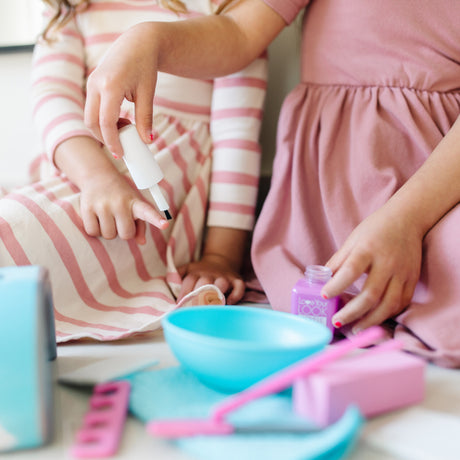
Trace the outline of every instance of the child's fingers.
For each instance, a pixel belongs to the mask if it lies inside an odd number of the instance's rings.
[[[136,222],[128,211],[123,213],[115,214],[116,223],[116,227],[118,235],[121,239],[128,240],[136,237],[137,230],[136,226]]]
[[[197,281],[198,277],[195,275],[189,274],[183,278],[181,288],[179,294],[177,298],[177,301],[179,301],[184,297],[195,289],[195,285]]]
[[[138,87],[138,93],[135,100],[135,119],[138,132],[144,142],[148,144],[152,142],[151,138],[153,121],[153,112],[152,114],[154,92],[154,88],[147,85]]]
[[[137,244],[142,245],[146,243],[145,230],[146,232],[146,225],[145,221],[141,219],[137,219],[135,222],[135,227],[136,229],[134,238]]]
[[[97,217],[94,212],[87,210],[83,207],[81,209],[82,217],[84,228],[87,234],[94,237],[99,237],[101,234],[99,224]]]
[[[245,290],[245,283],[239,278],[230,279],[224,276],[219,276],[215,278],[210,275],[195,275],[189,274],[183,278],[181,289],[177,300],[180,301],[184,296],[197,289],[205,285],[214,284],[223,293],[230,291],[227,301],[228,304],[235,304],[243,297]]]
[[[236,304],[238,302],[243,298],[245,291],[246,286],[244,281],[238,278],[235,278],[232,282],[233,289],[230,293],[227,298],[227,304],[232,305]]]
[[[361,276],[368,268],[371,262],[370,257],[363,255],[352,255],[347,258],[337,270],[332,277],[321,290],[321,294],[325,298],[331,298],[340,294]]]
[[[374,267],[370,272],[360,293],[351,300],[333,316],[332,323],[335,324],[345,325],[361,319],[365,315],[379,303],[383,297],[390,279],[391,274],[387,274],[385,270],[380,270]]]
[[[103,209],[98,212],[98,217],[101,235],[104,238],[109,240],[114,239],[117,235],[117,228],[115,219],[111,212],[110,213],[107,209]]]
[[[349,255],[349,251],[346,246],[347,242],[341,248],[334,253],[326,263],[325,265],[332,270],[334,274],[341,266],[345,261]]]
[[[353,332],[356,333],[363,329],[376,325],[380,325],[386,320],[394,316],[400,312],[403,307],[401,303],[402,295],[405,283],[394,277],[390,281],[387,286],[382,299],[377,306],[373,309],[353,326]]]
[[[110,78],[105,78],[102,82],[96,71],[89,76],[87,83],[87,92],[84,111],[84,122],[94,135],[98,139],[117,157],[121,157],[123,154],[122,146],[119,140],[117,124],[120,112],[120,108],[125,95],[121,93],[118,85],[111,81]]]
[[[189,264],[184,264],[177,268],[177,271],[180,277],[183,278],[187,273]]]
[[[150,204],[145,201],[139,199],[134,201],[132,207],[132,214],[134,219],[140,219],[145,221],[161,229],[167,228],[169,224],[168,220],[161,216]]]
[[[418,272],[414,272],[413,273],[409,275],[408,279],[405,284],[404,287],[402,294],[401,303],[403,307],[407,307],[411,301],[419,278],[419,276]],[[417,273],[417,275],[413,274]]]
[[[218,276],[214,281],[214,285],[224,294],[230,289],[231,285],[230,281],[225,277],[223,276]]]
[[[214,278],[213,276],[205,275],[201,275],[197,280],[195,284],[194,289],[197,289],[203,286],[214,283]]]
[[[325,265],[332,270],[334,274],[349,258],[353,251],[356,245],[356,239],[354,233],[349,235],[349,236],[341,246],[330,258]]]
[[[108,87],[100,100],[100,104],[99,125],[102,138],[104,144],[115,157],[121,158],[123,155],[123,150],[119,138],[119,132],[117,127],[117,123],[119,118],[122,100],[116,97],[119,93],[118,91],[113,94],[110,87]]]

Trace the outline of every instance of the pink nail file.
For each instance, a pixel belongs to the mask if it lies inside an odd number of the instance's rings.
[[[94,387],[93,394],[89,402],[90,408],[84,418],[81,429],[77,432],[76,440],[71,450],[71,455],[76,458],[99,458],[112,456],[117,452],[121,438],[123,428],[126,418],[129,400],[130,386],[129,382],[123,381],[118,381],[99,384]]]
[[[389,350],[374,357],[372,351],[344,360],[332,363],[321,372],[297,380],[293,387],[293,403],[295,412],[313,421],[320,426],[327,426],[339,420],[349,405],[353,404],[358,407],[362,415],[369,418],[391,411],[419,403],[425,398],[425,362],[420,358],[398,350]]]

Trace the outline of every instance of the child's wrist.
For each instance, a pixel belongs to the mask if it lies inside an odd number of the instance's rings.
[[[424,209],[417,205],[419,203],[405,202],[401,199],[393,197],[386,205],[389,210],[389,219],[395,222],[395,225],[399,225],[403,231],[413,233],[416,238],[422,240],[433,224],[430,219],[428,213],[424,212]]]
[[[239,261],[234,260],[229,256],[225,254],[213,252],[206,252],[206,250],[203,254],[202,259],[210,260],[219,264],[223,263],[234,271],[239,272],[241,264]]]

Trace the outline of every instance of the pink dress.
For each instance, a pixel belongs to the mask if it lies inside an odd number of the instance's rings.
[[[291,289],[308,264],[324,264],[341,245],[353,229],[368,215],[379,208],[423,163],[460,114],[460,4],[455,0],[320,0],[263,0],[289,23],[306,6],[303,26],[301,82],[286,99],[281,113],[271,188],[255,230],[252,256],[255,270],[273,308],[289,311]],[[404,340],[407,349],[443,366],[460,367],[460,207],[456,206],[436,224],[424,239],[422,273],[411,305],[396,318],[395,336]]]

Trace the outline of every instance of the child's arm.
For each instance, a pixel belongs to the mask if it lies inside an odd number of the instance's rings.
[[[83,112],[85,101],[84,83],[86,70],[84,40],[76,24],[74,18],[62,28],[58,36],[51,43],[40,39],[34,49],[32,71],[32,93],[33,119],[44,148],[50,162],[55,165],[54,157],[57,146],[67,139],[76,136],[94,137],[83,121]]]
[[[344,244],[328,263],[335,274],[322,291],[328,298],[341,293],[364,273],[369,274],[361,292],[333,317],[333,322],[339,322],[343,325],[356,321],[354,329],[361,329],[380,323],[402,311],[410,301],[420,274],[422,255],[422,240],[432,227],[447,213],[460,202],[460,120],[458,119],[451,129],[422,166],[395,194],[385,205],[362,222],[351,234]]]
[[[152,123],[152,113],[154,90],[156,82],[156,72],[161,71],[187,77],[205,78],[228,74],[243,68],[259,56],[276,36],[286,25],[282,17],[260,0],[239,0],[224,14],[171,22],[148,22],[136,25],[118,38],[88,80],[87,91],[88,96],[85,108],[85,121],[95,135],[115,154],[123,156],[116,126],[120,111],[120,106],[124,98],[136,102],[136,123],[140,134],[145,143],[149,143]]]
[[[253,229],[260,171],[261,152],[259,139],[266,88],[268,69],[265,53],[240,72],[216,79],[214,85],[211,112],[211,133],[213,141],[213,159],[207,223],[208,229],[201,261],[187,266],[187,275],[182,284],[181,297],[202,285],[206,281],[216,284],[227,296],[227,303],[234,304],[244,296],[245,286],[239,273],[243,257],[248,254],[246,243],[249,232]]]
[[[210,227],[208,231],[202,257],[200,261],[190,263],[179,268],[179,273],[183,279],[181,290],[178,297],[179,301],[183,296],[205,284],[215,284],[223,293],[227,293],[227,304],[234,304],[239,301],[243,297],[245,290],[245,286],[244,282],[241,278],[240,272],[247,244],[248,232],[243,230],[220,227]]]
[[[83,120],[83,111],[85,98],[84,85],[86,68],[85,63],[84,37],[81,36],[75,18],[62,28],[57,39],[49,43],[41,41],[35,46],[32,73],[32,88],[34,121],[41,137],[50,162],[63,172],[82,191],[81,202],[82,217],[85,230],[91,235],[112,238],[118,233],[122,238],[136,237],[137,242],[143,242],[145,225],[134,220],[138,218],[146,220],[162,229],[166,226],[154,209],[140,197],[111,164],[100,144],[86,127]],[[109,194],[107,190],[115,188],[115,184],[120,184],[118,189]]]

